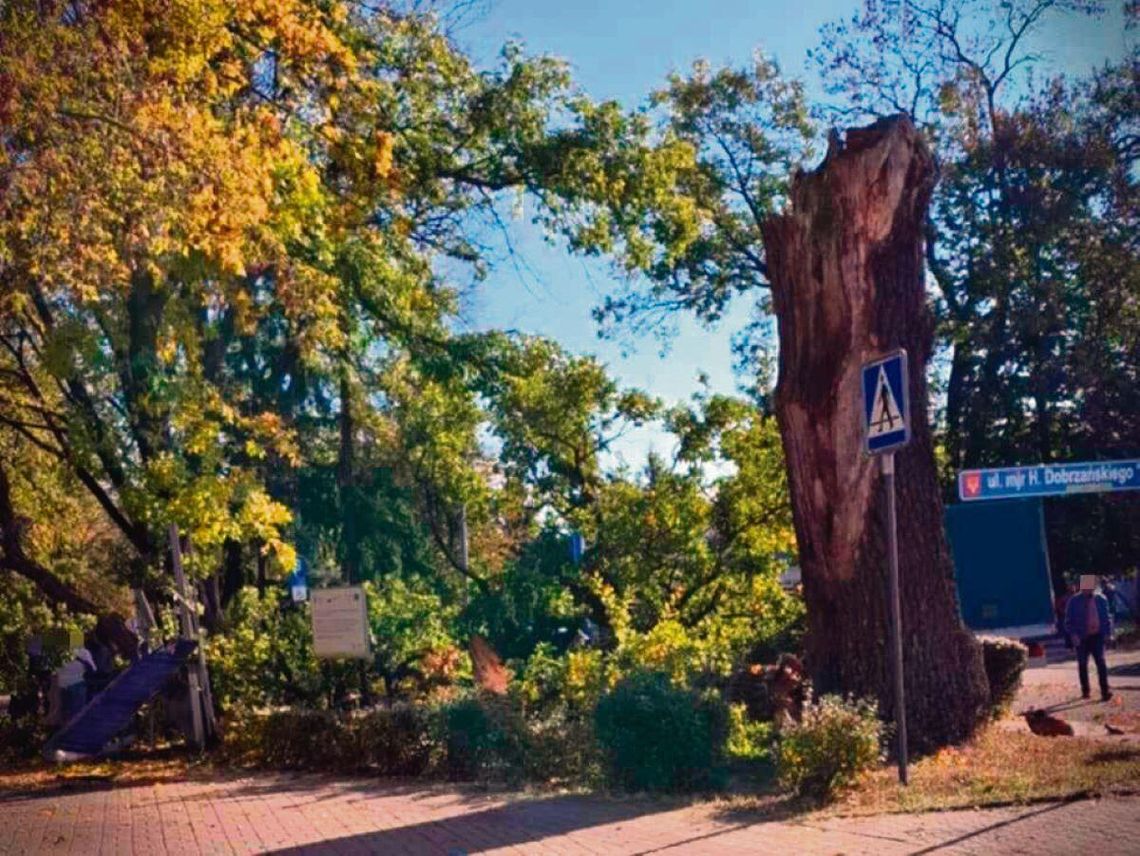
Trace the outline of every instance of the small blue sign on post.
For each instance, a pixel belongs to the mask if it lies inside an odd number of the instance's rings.
[[[887,505],[888,572],[889,594],[889,628],[895,703],[895,723],[899,780],[904,786],[908,783],[907,738],[899,576],[894,451],[910,441],[910,416],[906,350],[899,349],[862,365],[861,377],[864,421],[865,450],[869,454],[879,456]]]
[[[1038,465],[961,471],[958,478],[959,496],[962,501],[991,500],[1075,494],[1140,490],[1140,460],[1122,460]]]
[[[907,444],[910,439],[910,413],[908,392],[907,355],[905,350],[900,349],[863,365],[862,371],[862,385],[866,451],[870,454],[879,454],[889,452]]]
[[[576,531],[571,533],[569,543],[569,549],[572,562],[576,565],[580,565],[584,555],[586,546],[584,536],[580,533]]]
[[[295,566],[288,579],[288,584],[292,599],[296,604],[307,600],[308,594],[308,581],[307,577],[308,567],[307,561],[301,556],[297,554]]]

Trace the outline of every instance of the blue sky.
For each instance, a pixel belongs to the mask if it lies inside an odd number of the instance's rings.
[[[806,51],[817,43],[817,29],[825,22],[850,15],[862,0],[800,0],[792,4],[770,0],[672,0],[529,0],[491,0],[486,12],[456,32],[456,41],[480,62],[491,63],[505,40],[522,40],[530,53],[551,53],[570,61],[578,83],[595,99],[614,98],[633,108],[672,71],[687,69],[696,57],[726,64],[744,64],[758,47],[777,59],[786,73],[804,78],[811,92],[819,92],[805,65]],[[717,392],[735,391],[730,347],[732,334],[746,323],[751,306],[739,299],[721,324],[711,331],[684,317],[665,357],[654,339],[599,341],[589,310],[618,285],[604,262],[580,260],[546,244],[534,229],[518,221],[513,243],[521,261],[500,264],[464,303],[461,325],[470,329],[511,328],[552,337],[574,352],[595,354],[623,384],[639,387],[670,402],[688,399],[698,388],[698,375],[704,372]],[[1108,18],[1097,21],[1067,18],[1046,28],[1034,46],[1054,68],[1083,71],[1107,58],[1123,56],[1127,39],[1120,22],[1119,2],[1113,2]],[[651,447],[666,453],[672,450],[667,436],[654,427],[624,437],[619,447],[622,460],[637,467]]]

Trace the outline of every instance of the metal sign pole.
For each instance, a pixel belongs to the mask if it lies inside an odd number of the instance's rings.
[[[897,738],[897,757],[899,781],[904,785],[908,784],[907,738],[905,708],[905,701],[898,556],[894,453],[890,452],[881,455],[882,469],[886,490],[888,523],[890,639],[892,657],[895,706],[895,723]]]
[[[909,443],[911,437],[910,424],[911,420],[906,350],[899,349],[863,364],[861,372],[865,450],[868,454],[881,456],[881,468],[887,500],[887,523],[889,566],[889,644],[891,653],[899,782],[907,785],[907,745],[899,577],[894,452]]]

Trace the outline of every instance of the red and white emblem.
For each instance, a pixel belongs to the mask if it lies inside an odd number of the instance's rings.
[[[966,497],[975,497],[980,493],[981,483],[981,475],[977,472],[968,472],[962,474],[963,495]]]

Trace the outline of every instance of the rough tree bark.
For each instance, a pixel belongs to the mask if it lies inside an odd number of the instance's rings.
[[[935,165],[927,147],[907,117],[898,116],[847,132],[845,146],[834,137],[823,164],[814,172],[795,176],[788,211],[765,222],[763,232],[780,344],[776,409],[786,456],[808,617],[807,664],[818,690],[873,695],[886,717],[894,714],[888,642],[886,511],[878,463],[863,453],[860,372],[862,362],[891,349],[903,347],[909,354],[913,439],[896,457],[902,616],[908,724],[912,745],[921,751],[958,740],[974,730],[989,698],[980,649],[961,622],[926,413],[927,389],[924,371],[932,350],[933,326],[924,298],[922,224],[935,180]]]

